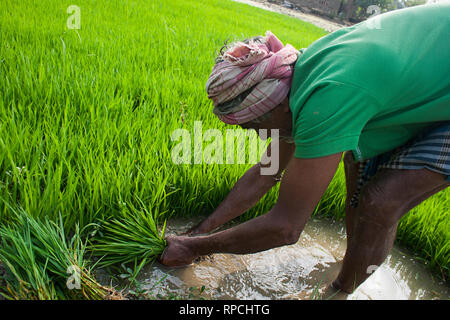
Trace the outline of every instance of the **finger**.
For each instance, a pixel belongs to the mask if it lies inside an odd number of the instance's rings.
[[[159,257],[157,257],[157,261],[161,263],[161,264],[165,264],[164,261],[165,261],[165,257],[167,253],[168,249],[170,245],[171,240],[173,236],[170,235],[165,237],[166,243],[166,245],[163,251]]]
[[[164,264],[165,255],[167,248],[167,246],[163,251],[160,256],[157,257],[157,261],[162,264]]]
[[[177,235],[184,236],[188,236],[192,234],[193,232],[193,230],[191,229],[188,230],[180,233]]]

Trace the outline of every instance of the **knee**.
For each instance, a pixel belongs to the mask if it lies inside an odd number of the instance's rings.
[[[360,195],[359,214],[360,219],[371,222],[383,227],[389,228],[397,224],[398,220],[401,215],[402,204],[399,201],[395,194],[388,194],[383,186],[375,182],[376,183],[370,183],[363,188]]]

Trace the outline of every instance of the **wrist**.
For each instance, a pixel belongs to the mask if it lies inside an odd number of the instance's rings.
[[[211,217],[208,217],[199,224],[194,230],[195,234],[202,234],[210,232],[213,228],[212,222],[211,221]]]
[[[194,259],[198,258],[200,256],[206,255],[210,253],[207,247],[204,247],[208,245],[204,240],[204,236],[197,236],[195,237],[190,237],[190,238],[186,240],[186,244],[190,251],[193,258]]]

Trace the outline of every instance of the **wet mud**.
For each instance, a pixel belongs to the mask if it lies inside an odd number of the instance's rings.
[[[228,254],[214,254],[200,259],[189,266],[178,268],[169,268],[157,263],[143,269],[138,278],[144,289],[163,296],[172,295],[187,297],[193,288],[206,287],[201,296],[208,299],[311,299],[315,298],[328,299],[355,299],[359,300],[380,299],[450,299],[449,286],[436,278],[426,266],[405,249],[396,246],[381,266],[373,271],[372,275],[352,294],[348,295],[340,293],[331,295],[328,288],[339,272],[346,247],[345,227],[343,223],[325,219],[312,218],[307,224],[298,243],[253,254],[240,255]],[[167,234],[181,233],[200,221],[199,220],[175,219],[168,222]]]

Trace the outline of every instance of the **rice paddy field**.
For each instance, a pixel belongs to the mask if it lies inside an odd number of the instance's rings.
[[[0,261],[6,271],[0,282],[2,296],[12,299],[119,299],[121,293],[99,284],[95,278],[96,268],[125,266],[134,276],[142,266],[154,260],[164,250],[164,223],[172,217],[188,217],[210,214],[251,164],[174,164],[170,153],[175,143],[170,134],[179,127],[191,131],[195,121],[202,121],[203,130],[214,128],[224,132],[229,127],[215,118],[204,88],[216,54],[224,42],[260,35],[269,29],[284,42],[301,49],[328,33],[312,25],[290,17],[226,0],[159,0],[100,1],[2,0],[0,4]],[[411,249],[440,277],[447,279],[450,273],[450,191],[445,190],[427,200],[403,218],[399,226],[397,241]],[[315,212],[316,216],[331,216],[337,219],[344,219],[345,182],[342,164]],[[245,220],[266,212],[276,201],[278,188],[274,187],[256,206],[239,219]],[[80,29],[68,29],[68,20],[73,16],[66,10],[72,5],[79,7]],[[80,290],[70,290],[70,285],[79,285]],[[67,278],[76,268],[75,279]]]

